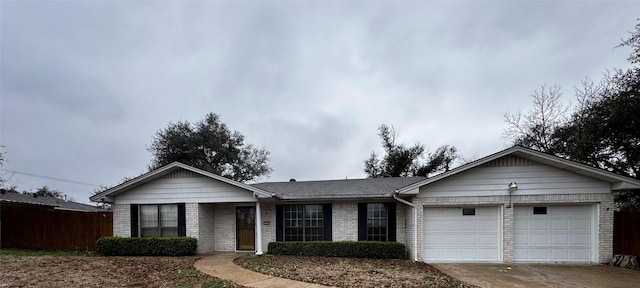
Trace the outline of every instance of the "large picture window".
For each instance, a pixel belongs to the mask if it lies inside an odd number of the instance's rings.
[[[139,217],[140,237],[159,237],[178,236],[178,204],[168,204],[164,205],[139,205]]]
[[[324,240],[324,214],[323,205],[311,204],[313,205],[284,205],[283,209],[284,231],[284,241],[319,241]]]

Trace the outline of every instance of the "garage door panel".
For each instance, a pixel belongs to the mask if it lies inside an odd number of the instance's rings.
[[[591,227],[591,206],[583,205],[581,206],[546,206],[546,215],[542,209],[537,210],[541,214],[533,214],[533,206],[515,206],[514,211],[514,261],[549,262],[590,262],[592,236]]]
[[[426,207],[424,211],[424,257],[425,261],[486,261],[497,262],[499,255],[499,207],[475,207],[475,215],[462,215],[462,208],[432,208]]]
[[[571,245],[589,245],[591,241],[591,236],[588,234],[573,234],[571,238]]]
[[[548,230],[549,226],[549,224],[547,220],[545,219],[534,219],[530,220],[530,225],[529,225],[531,230],[544,230],[544,231]]]
[[[574,220],[572,223],[572,230],[575,231],[586,231],[590,230],[590,221],[586,220]]]
[[[562,219],[560,220],[551,220],[551,229],[554,230],[565,231],[569,230],[569,224],[570,220],[566,219]]]

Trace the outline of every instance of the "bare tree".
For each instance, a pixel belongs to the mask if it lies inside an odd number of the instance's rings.
[[[511,140],[514,145],[521,145],[535,150],[547,152],[552,148],[552,136],[555,130],[567,121],[567,115],[570,105],[564,105],[560,100],[562,95],[561,88],[557,85],[548,86],[542,85],[539,90],[535,90],[531,96],[533,99],[533,106],[531,110],[525,113],[521,111],[514,113],[507,112],[504,116],[505,121],[508,125],[503,134],[503,138]]]

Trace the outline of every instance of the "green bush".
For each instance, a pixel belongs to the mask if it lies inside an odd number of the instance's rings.
[[[197,246],[197,239],[192,237],[134,237],[130,238],[120,237],[102,237],[96,241],[96,251],[102,255],[117,256],[176,256],[195,255]]]
[[[268,253],[276,255],[288,255],[311,256],[360,258],[389,259],[406,259],[407,255],[407,248],[403,243],[393,242],[363,241],[339,241],[335,242],[327,241],[312,241],[308,242],[270,242],[268,246]]]

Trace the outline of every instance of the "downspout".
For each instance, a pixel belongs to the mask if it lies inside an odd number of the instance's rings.
[[[417,214],[417,210],[416,206],[412,203],[405,200],[397,197],[397,194],[400,192],[396,189],[395,193],[392,196],[394,199],[400,202],[413,208],[414,212],[413,231],[414,229],[414,246],[414,261],[417,262],[418,260],[417,254],[418,248],[418,238],[417,240],[418,233],[417,218],[418,220]]]

